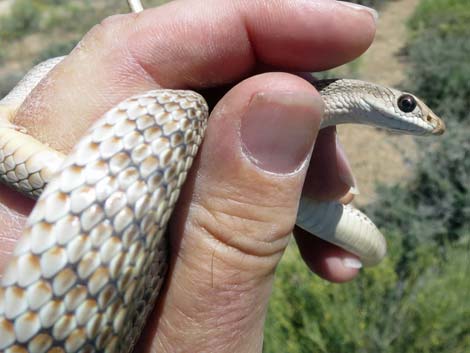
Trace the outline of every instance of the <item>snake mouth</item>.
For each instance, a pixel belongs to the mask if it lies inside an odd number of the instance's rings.
[[[400,126],[396,126],[390,127],[390,129],[404,134],[419,135],[441,135],[445,132],[446,128],[445,123],[438,117],[432,112],[428,112],[425,116],[421,118],[421,123],[418,124],[414,123],[407,124],[407,127]],[[403,122],[401,120],[401,125]]]
[[[415,128],[411,129],[412,128],[388,127],[384,129],[385,130],[401,134],[406,135],[415,135],[420,136],[425,135],[429,135],[429,130],[423,129],[424,128],[419,129]],[[382,126],[377,126],[382,128],[384,127]]]

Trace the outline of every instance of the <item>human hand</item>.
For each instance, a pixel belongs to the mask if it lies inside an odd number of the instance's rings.
[[[344,63],[358,56],[369,46],[376,28],[371,13],[333,1],[260,1],[235,2],[186,0],[174,2],[142,13],[114,16],[94,28],[64,62],[37,88],[20,109],[15,123],[54,148],[68,152],[93,121],[122,99],[155,88],[189,88],[205,92],[209,100],[220,95],[221,86],[234,86],[218,102],[212,112],[204,143],[186,183],[170,227],[172,255],[169,277],[158,307],[150,321],[138,351],[261,351],[264,318],[275,268],[290,237],[306,173],[304,192],[315,198],[337,198],[347,192],[352,178],[345,159],[337,147],[334,129],[317,132],[322,114],[322,103],[313,87],[298,76],[277,72],[254,75],[269,66],[273,71],[318,71]],[[312,269],[323,277],[335,281],[350,280],[358,270],[344,266],[345,260],[354,256],[300,231],[295,235],[303,257]],[[17,237],[31,203],[2,188],[1,240],[6,253]],[[316,139],[315,151],[309,168],[307,162]]]

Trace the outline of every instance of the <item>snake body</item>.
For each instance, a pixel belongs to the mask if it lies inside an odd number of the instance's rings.
[[[57,57],[35,67],[0,104],[0,180],[31,197],[40,196],[3,276],[0,289],[0,352],[126,352],[131,351],[156,300],[166,272],[168,250],[165,235],[166,226],[207,125],[208,109],[203,97],[193,91],[153,90],[127,99],[110,110],[92,126],[88,133],[67,157],[41,144],[12,123],[14,111],[43,77],[63,59]],[[375,125],[404,133],[423,135],[438,134],[444,132],[444,125],[425,104],[412,95],[361,81],[340,79],[315,82],[325,102],[327,111],[321,127],[351,122]],[[365,265],[374,265],[385,255],[385,240],[372,222],[356,209],[336,202],[318,202],[303,197],[300,204],[297,222],[299,226],[360,256]],[[139,2],[132,1],[137,11]]]

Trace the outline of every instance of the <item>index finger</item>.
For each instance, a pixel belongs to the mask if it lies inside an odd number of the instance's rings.
[[[92,30],[69,56],[41,83],[19,111],[15,123],[26,128],[31,134],[55,148],[66,152],[72,147],[92,122],[111,107],[128,96],[148,90],[162,87],[199,89],[236,81],[248,76],[255,66],[260,63],[291,70],[316,71],[342,64],[361,54],[371,44],[375,31],[375,20],[369,11],[337,1],[327,0],[304,0],[278,1],[247,0],[243,1],[217,0],[202,1],[192,0],[181,0],[136,14],[119,15],[109,18]]]

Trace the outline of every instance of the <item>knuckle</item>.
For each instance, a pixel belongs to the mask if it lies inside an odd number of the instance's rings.
[[[121,45],[126,42],[123,38],[128,32],[128,28],[130,28],[130,22],[134,18],[133,14],[121,14],[110,16],[104,19],[98,24],[94,25],[86,35],[82,41],[82,45],[89,46],[112,47]]]
[[[120,28],[125,25],[129,23],[130,18],[134,18],[133,14],[116,14],[107,17],[102,20],[98,25],[104,29],[111,29]]]
[[[258,205],[249,204],[225,198],[216,202],[213,198],[209,205],[203,202],[194,208],[193,219],[196,226],[204,231],[204,233],[229,248],[236,250],[237,253],[254,256],[256,258],[277,258],[277,255],[282,252],[287,244],[288,236],[292,230],[293,226],[293,219],[289,218],[289,213],[285,209],[275,221],[270,216],[273,210],[269,207],[265,208]]]

